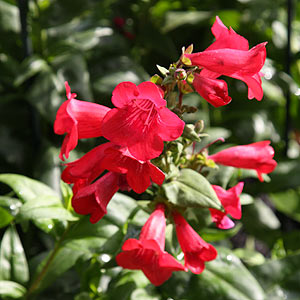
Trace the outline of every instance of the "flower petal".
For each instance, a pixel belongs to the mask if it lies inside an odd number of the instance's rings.
[[[196,91],[206,100],[212,105],[215,107],[218,107],[226,105],[231,102],[231,98],[228,94],[228,90],[226,82],[222,80],[207,78],[197,74],[195,74],[193,85]]]
[[[152,101],[157,107],[166,106],[166,101],[167,100],[163,99],[163,96],[159,88],[153,83],[149,81],[145,81],[147,82],[142,82],[142,83],[138,85],[139,94],[138,99],[148,99]]]
[[[138,88],[137,87],[134,83],[130,82],[122,82],[116,86],[112,94],[112,98],[111,100],[112,102],[115,106],[120,108],[125,106],[129,103],[134,99],[136,99],[139,94]]]
[[[247,39],[236,33],[232,28],[228,29],[222,22],[218,16],[217,15],[216,20],[211,29],[212,32],[216,39],[216,41],[209,46],[206,50],[212,50],[217,49],[228,48],[242,50],[247,50],[249,49],[249,45]]]
[[[193,65],[201,66],[213,72],[218,73],[224,75],[230,76],[234,74],[245,75],[251,76],[259,72],[264,64],[266,56],[266,51],[265,47],[266,43],[262,43],[258,45],[247,51],[243,50],[231,49],[228,48],[212,50],[206,50],[202,52],[191,54],[184,54],[191,60]]]
[[[61,134],[68,133],[64,140],[60,155],[60,159],[64,160],[63,155],[67,158],[69,157],[69,152],[75,148],[78,142],[78,139],[96,137],[101,136],[101,123],[105,115],[110,109],[104,106],[98,104],[77,100],[71,98],[63,103],[57,112],[56,119],[54,123],[54,130],[56,134]]]
[[[184,128],[185,123],[174,113],[167,108],[163,107],[159,109],[157,121],[158,131],[158,133],[162,140],[167,141],[171,141],[176,139],[181,136]]]
[[[119,174],[109,172],[103,176],[91,185],[81,188],[72,199],[72,205],[75,211],[79,214],[91,214],[90,221],[91,223],[95,223],[99,221],[106,213],[106,207],[114,194],[116,193],[119,188],[118,184]]]
[[[84,155],[84,156],[77,160],[66,164],[67,167],[64,170],[61,177],[63,181],[70,184],[75,182],[80,179],[87,179],[88,184],[89,183],[96,179],[104,170],[101,166],[101,162],[105,156],[104,157],[105,150],[113,145],[112,143],[106,143],[96,147]]]

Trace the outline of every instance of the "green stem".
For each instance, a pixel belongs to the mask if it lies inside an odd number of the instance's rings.
[[[70,223],[69,223],[66,229],[60,238],[57,242],[53,250],[46,263],[39,274],[38,275],[29,288],[27,293],[26,294],[25,299],[28,300],[32,299],[31,296],[38,288],[40,284],[40,283],[47,272],[48,269],[60,249],[62,243],[65,237],[71,226],[70,227]]]

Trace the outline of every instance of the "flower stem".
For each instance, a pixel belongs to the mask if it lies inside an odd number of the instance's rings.
[[[32,299],[31,296],[38,288],[43,278],[47,272],[51,264],[59,251],[62,243],[65,238],[65,237],[71,226],[70,227],[70,222],[60,238],[57,242],[51,254],[47,260],[44,266],[41,271],[36,278],[32,283],[29,288],[28,291],[25,296],[24,299],[28,300]]]

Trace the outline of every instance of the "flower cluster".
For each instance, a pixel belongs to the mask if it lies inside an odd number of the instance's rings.
[[[153,206],[154,210],[143,227],[138,240],[131,238],[125,241],[120,252],[116,257],[117,263],[124,268],[142,270],[146,277],[155,285],[159,285],[169,279],[173,271],[190,271],[198,275],[205,269],[205,262],[215,259],[217,255],[216,249],[202,239],[183,217],[184,212],[196,206],[184,197],[184,202],[174,202],[164,192],[163,185],[176,180],[183,168],[191,168],[201,173],[202,168],[220,164],[226,166],[255,170],[260,181],[263,181],[263,175],[272,172],[275,168],[274,151],[269,141],[265,141],[228,148],[212,155],[201,152],[202,158],[198,161],[200,169],[193,168],[193,161],[182,149],[193,146],[198,137],[199,132],[186,125],[182,118],[184,112],[192,112],[193,108],[182,104],[182,94],[195,91],[211,104],[216,107],[228,104],[231,100],[225,81],[217,79],[222,75],[242,80],[248,85],[248,98],[262,100],[261,72],[266,56],[265,42],[250,49],[246,39],[234,32],[233,28],[227,29],[218,17],[211,29],[216,41],[202,52],[192,53],[192,48],[185,49],[178,62],[171,65],[169,70],[163,70],[164,80],[157,75],[155,80],[144,82],[137,86],[131,82],[123,82],[117,85],[112,94],[113,108],[76,99],[77,95],[71,92],[69,85],[65,83],[67,99],[58,110],[54,126],[55,134],[66,134],[61,149],[60,156],[61,160],[68,158],[71,151],[76,148],[79,139],[102,137],[106,138],[107,142],[95,147],[76,161],[68,162],[62,174],[62,180],[73,186],[72,206],[77,214],[90,215],[90,223],[96,223],[106,214],[109,201],[118,190],[142,193],[154,183],[159,187],[154,189]],[[206,196],[214,194],[209,201],[203,200],[199,206],[208,209],[217,228],[228,229],[233,227],[234,223],[230,217],[240,219],[242,215],[240,197],[245,183],[240,181],[227,190],[207,182],[210,189]],[[165,240],[166,218],[174,226],[181,249],[184,255],[184,266],[165,250]],[[169,97],[177,86],[179,94],[178,102],[175,106]],[[210,206],[213,201],[219,201],[215,206]],[[174,193],[180,193],[177,188]]]
[[[151,180],[159,185],[163,183],[165,176],[163,172],[150,162],[150,159],[156,158],[162,153],[165,141],[172,141],[181,136],[185,123],[175,114],[166,107],[166,102],[163,98],[163,92],[153,82],[144,82],[137,86],[130,82],[122,82],[113,90],[112,102],[117,108],[110,109],[104,106],[75,99],[76,94],[72,93],[66,81],[66,92],[68,100],[59,108],[54,125],[55,133],[62,134],[67,133],[62,145],[60,159],[68,158],[69,152],[75,148],[79,139],[103,136],[110,141],[95,148],[76,161],[69,163],[61,176],[65,182],[74,184],[73,189],[74,194],[71,205],[78,214],[91,214],[90,222],[94,223],[100,220],[106,212],[106,206],[114,194],[119,190],[133,190],[138,193],[144,192],[151,185]],[[105,175],[103,171],[108,171]]]

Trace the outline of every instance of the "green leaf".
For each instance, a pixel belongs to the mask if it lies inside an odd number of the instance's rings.
[[[254,277],[234,254],[228,249],[218,249],[218,258],[206,264],[206,268],[200,276],[193,276],[189,284],[194,289],[190,289],[186,297],[188,299],[194,300],[199,299],[230,300],[265,300],[265,295],[261,286]]]
[[[197,24],[203,21],[207,21],[210,18],[211,14],[210,12],[202,11],[169,11],[171,12],[167,12],[165,24],[161,31],[165,32],[165,33],[175,29],[178,27],[189,24],[190,25]]]
[[[18,215],[17,214],[17,219],[21,221],[29,219],[33,220],[42,219],[53,219],[73,221],[78,220],[78,217],[75,217],[71,212],[64,208],[59,198],[51,196],[41,196],[37,198],[27,201],[21,208]]]
[[[73,196],[73,192],[71,186],[61,180],[60,183],[61,190],[64,203],[65,208],[69,209],[71,206],[71,200]]]
[[[13,217],[8,211],[0,207],[0,228],[7,226],[14,218]]]
[[[1,0],[0,3],[0,28],[9,31],[19,32],[20,31],[19,12],[17,6],[13,5]]]
[[[14,174],[1,174],[0,177],[0,182],[2,182],[10,186],[20,199],[26,202],[27,201],[35,199],[38,197],[43,196],[49,196],[58,197],[58,194],[56,192],[46,185],[36,180],[27,177],[22,175]]]
[[[22,206],[22,202],[18,199],[5,196],[0,196],[0,206],[8,210],[12,215],[16,215],[18,213],[19,209]]]
[[[261,265],[250,268],[250,270],[265,289],[269,297],[266,299],[299,299],[300,295],[300,282],[299,278],[300,262],[300,254],[288,256],[282,259],[274,260],[270,260],[265,263]],[[281,298],[277,298],[270,296],[277,293],[281,294]]]
[[[169,201],[174,204],[183,207],[203,207],[221,209],[222,211],[222,206],[217,196],[210,183],[202,175],[191,169],[184,169],[180,171],[180,175],[177,179],[166,184],[162,186]]]
[[[241,222],[240,224],[239,222],[236,226],[228,230],[223,230],[212,228],[208,228],[206,227],[202,230],[201,230],[200,234],[203,239],[208,242],[224,240],[230,238],[234,236],[238,233],[242,226]]]
[[[3,296],[10,297],[15,299],[20,298],[25,295],[26,291],[25,287],[15,282],[11,281],[4,280],[0,280],[0,295]]]
[[[137,205],[136,201],[128,196],[125,195],[120,193],[116,193],[111,200],[107,208],[107,214],[105,218],[114,224],[121,227],[127,220],[132,211],[137,207]]]
[[[4,235],[1,243],[0,252],[0,280],[8,280],[15,281],[19,283],[24,284],[29,280],[29,274],[27,262],[24,251],[23,247],[20,240],[17,232],[13,226],[9,226]]]
[[[279,193],[274,193],[270,194],[270,198],[271,200],[274,204],[276,208],[276,209],[285,214],[291,218],[299,222],[300,222],[300,191],[299,189],[297,190],[292,189]]]
[[[20,73],[16,78],[14,82],[14,85],[18,86],[24,83],[25,81],[39,73],[39,72],[44,71],[49,69],[49,67],[46,61],[36,56],[30,56],[22,62]]]
[[[44,289],[51,284],[60,276],[75,265],[75,264],[80,257],[86,255],[81,249],[76,249],[65,247],[61,247],[58,251],[53,259],[52,259],[50,264],[46,268],[45,266],[48,260],[51,255],[51,253],[41,262],[36,271],[34,278],[38,278],[37,277],[44,268],[44,275],[39,282],[38,290],[40,291]],[[88,252],[88,258],[91,256]]]

